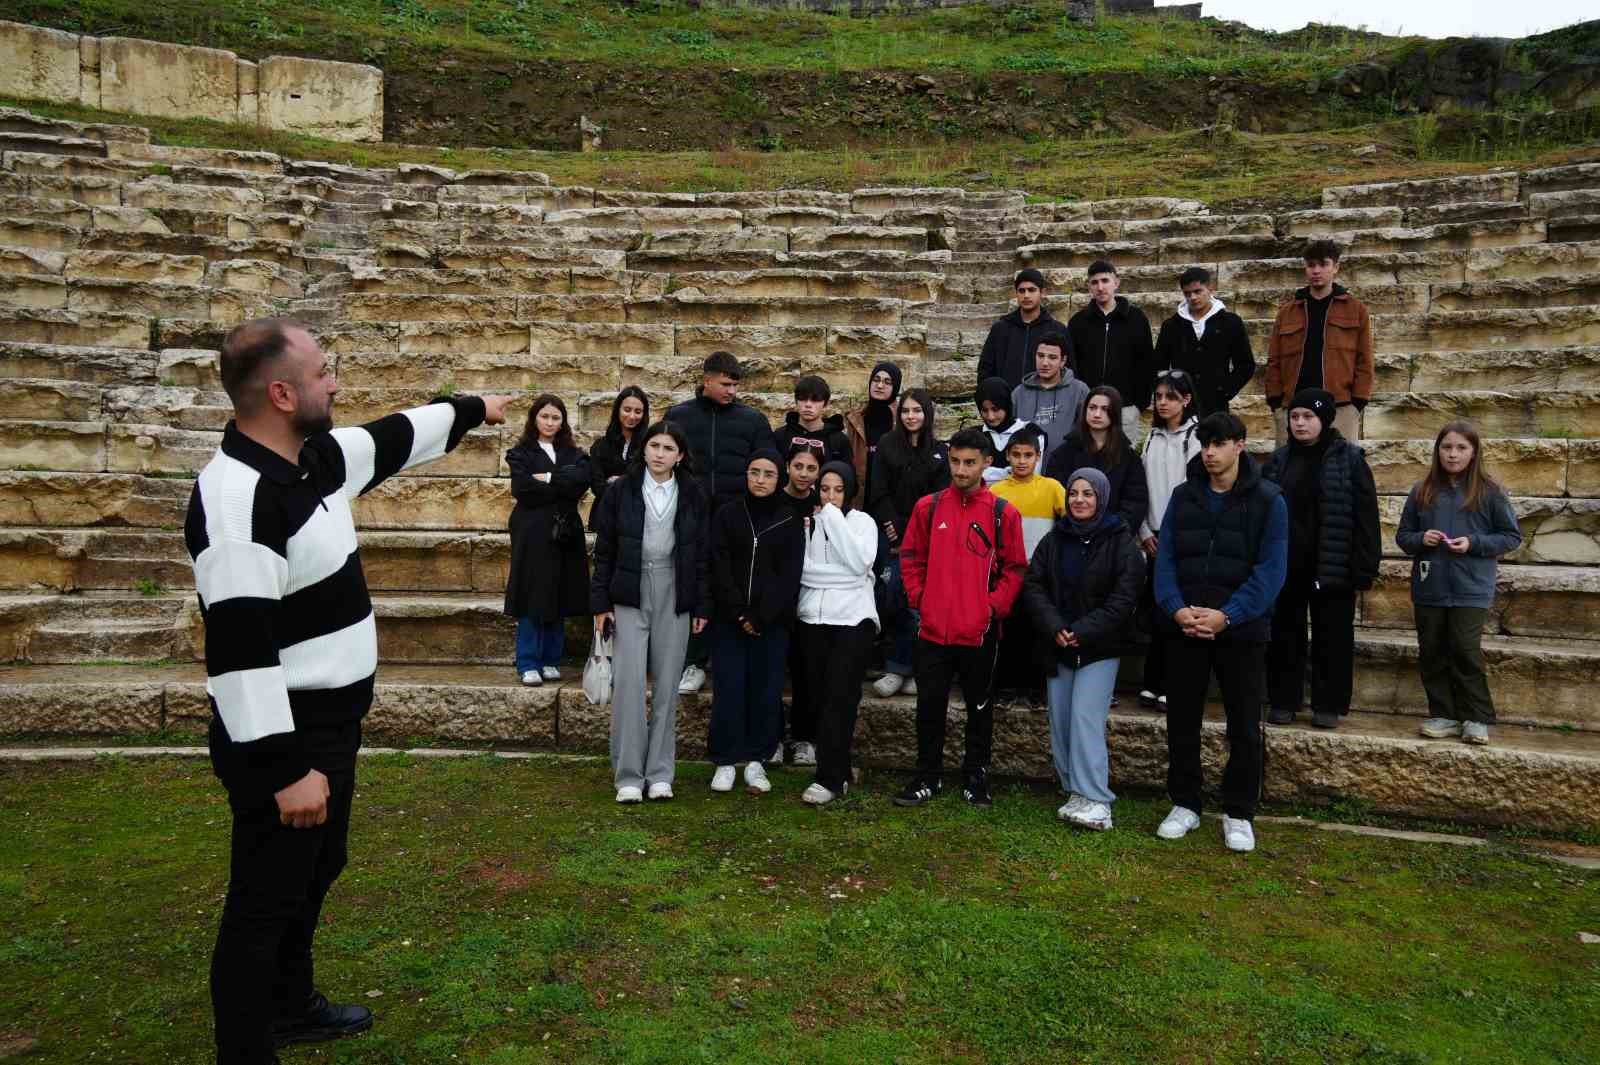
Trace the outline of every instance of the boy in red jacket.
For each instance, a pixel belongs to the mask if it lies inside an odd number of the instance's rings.
[[[1001,623],[1010,613],[1029,565],[1018,511],[985,488],[982,474],[992,460],[991,442],[982,431],[970,427],[955,434],[947,446],[952,486],[917,501],[902,540],[901,571],[910,607],[921,612],[916,654],[918,763],[916,776],[893,801],[902,806],[922,806],[940,792],[948,701],[952,679],[959,677],[966,705],[963,799],[983,807],[993,803],[987,777],[993,737],[993,712],[989,698]]]

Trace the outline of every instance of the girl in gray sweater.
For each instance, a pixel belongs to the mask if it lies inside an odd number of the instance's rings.
[[[1396,534],[1399,548],[1413,558],[1411,589],[1419,647],[1419,666],[1431,716],[1421,724],[1421,734],[1431,738],[1461,737],[1468,743],[1486,744],[1495,713],[1487,684],[1481,645],[1483,626],[1494,597],[1498,558],[1519,548],[1522,536],[1506,492],[1484,471],[1479,434],[1469,421],[1453,421],[1443,426],[1436,439],[1429,473],[1408,495]]]

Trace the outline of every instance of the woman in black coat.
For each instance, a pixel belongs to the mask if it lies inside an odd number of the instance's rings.
[[[594,530],[598,505],[607,487],[626,474],[638,448],[638,436],[649,423],[649,398],[637,384],[622,388],[614,401],[609,423],[604,435],[591,446],[590,453],[593,497],[589,518],[589,529]]]
[[[558,665],[564,649],[563,618],[589,614],[589,586],[585,539],[577,505],[591,486],[591,459],[574,442],[563,401],[551,394],[542,394],[533,403],[522,438],[506,455],[516,505],[509,519],[511,561],[504,605],[505,613],[517,619],[516,668],[524,685],[535,686],[560,677]]]
[[[1041,637],[1039,659],[1056,664],[1047,684],[1053,762],[1068,799],[1057,815],[1070,824],[1099,831],[1112,828],[1106,725],[1121,655],[1134,647],[1134,624],[1144,577],[1144,559],[1130,528],[1104,505],[1109,493],[1106,475],[1090,466],[1067,474],[1068,512],[1041,541],[1033,555],[1019,599]]]
[[[1122,398],[1113,386],[1099,386],[1089,391],[1074,429],[1052,453],[1044,473],[1068,488],[1068,479],[1074,471],[1083,467],[1093,467],[1105,474],[1109,485],[1109,499],[1104,502],[1109,512],[1119,515],[1127,527],[1136,533],[1146,516],[1148,505],[1148,488],[1143,461],[1122,429]]]

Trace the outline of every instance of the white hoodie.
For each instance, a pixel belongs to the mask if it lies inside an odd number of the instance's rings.
[[[1180,300],[1177,312],[1178,316],[1191,323],[1197,340],[1203,339],[1205,328],[1205,323],[1212,317],[1226,309],[1225,305],[1220,299],[1213,297],[1211,304],[1206,313],[1199,319],[1195,319],[1189,309],[1187,300]]]
[[[875,604],[873,567],[878,547],[878,530],[871,516],[860,510],[853,510],[847,515],[832,503],[822,507],[812,519],[812,529],[807,539],[797,617],[802,624],[852,627],[869,618],[879,628]]]
[[[1031,423],[1015,417],[1010,425],[1002,429],[997,429],[984,425],[983,430],[990,438],[995,452],[995,456],[990,466],[985,469],[983,476],[985,486],[990,486],[1010,476],[1009,466],[1005,458],[1005,451],[1011,437]]]
[[[1144,541],[1159,531],[1172,492],[1187,479],[1188,462],[1202,450],[1196,434],[1197,419],[1191,416],[1176,431],[1154,426],[1144,445],[1143,457],[1148,493],[1147,514],[1138,531],[1139,541]]]

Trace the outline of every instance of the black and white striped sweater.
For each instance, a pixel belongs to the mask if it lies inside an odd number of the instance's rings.
[[[218,774],[236,797],[266,797],[297,780],[326,756],[329,736],[359,734],[354,727],[371,705],[377,659],[376,630],[351,512],[351,501],[397,472],[440,457],[485,418],[483,400],[465,396],[407,410],[358,427],[341,428],[307,438],[297,466],[228,424],[219,451],[199,474],[189,504],[185,532],[206,632],[207,688],[213,711],[213,757]]]

